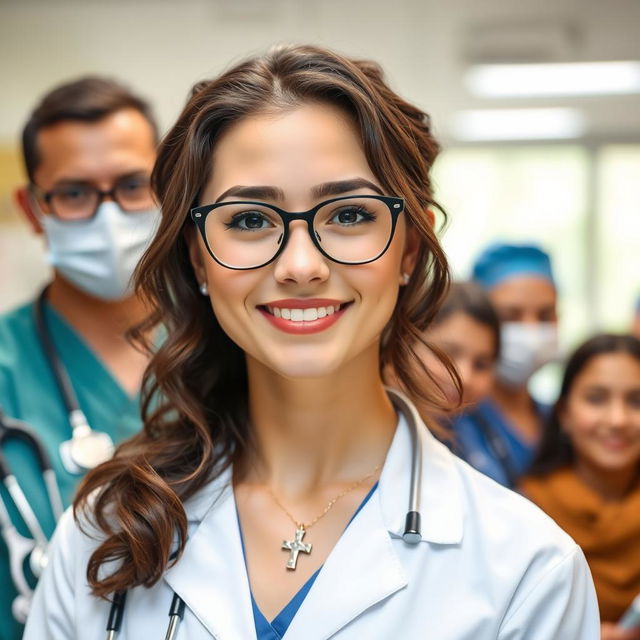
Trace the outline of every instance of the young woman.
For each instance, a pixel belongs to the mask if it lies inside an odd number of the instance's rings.
[[[144,432],[119,449],[115,458],[90,476],[77,497],[75,515],[67,514],[55,537],[49,567],[38,588],[26,639],[103,638],[110,608],[121,638],[163,638],[170,618],[180,638],[232,640],[423,637],[445,640],[598,638],[596,602],[586,564],[578,546],[532,504],[475,474],[430,435],[406,396],[384,389],[380,367],[391,361],[409,395],[425,403],[438,401],[415,375],[413,343],[433,317],[447,285],[447,263],[434,233],[429,171],[438,149],[425,114],[390,91],[376,64],[353,61],[317,47],[280,47],[196,87],[180,118],[163,143],[153,177],[164,215],[159,231],[140,268],[138,283],[156,309],[149,323],[165,325],[168,339],[154,356],[148,373]]]
[[[584,343],[568,361],[559,399],[555,407],[538,456],[529,475],[522,482],[522,490],[580,544],[587,557],[595,582],[603,625],[602,640],[640,639],[640,629],[630,633],[623,632],[614,626],[640,590],[640,340],[629,335],[599,335]]]

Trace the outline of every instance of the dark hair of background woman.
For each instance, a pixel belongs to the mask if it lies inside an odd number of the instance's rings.
[[[143,384],[143,431],[118,447],[115,457],[87,475],[80,487],[74,506],[80,525],[98,527],[102,540],[88,562],[87,577],[94,594],[103,596],[139,585],[150,586],[159,580],[169,565],[178,559],[186,543],[187,523],[183,502],[231,465],[241,475],[241,463],[252,446],[247,409],[247,376],[244,352],[223,332],[211,309],[210,299],[200,294],[188,253],[187,235],[195,232],[188,211],[201,203],[201,193],[211,176],[213,151],[219,138],[233,124],[251,115],[288,112],[305,103],[328,103],[341,109],[351,118],[360,136],[369,165],[387,193],[404,197],[407,223],[416,231],[420,244],[416,267],[408,284],[402,288],[394,313],[382,336],[381,361],[392,366],[406,391],[423,406],[439,406],[439,396],[424,381],[426,376],[437,384],[428,371],[416,372],[415,344],[433,318],[449,284],[448,265],[427,213],[435,205],[429,171],[440,149],[431,132],[430,117],[395,94],[384,82],[381,69],[375,63],[351,60],[324,49],[308,46],[283,46],[234,67],[216,79],[197,84],[177,122],[161,144],[152,179],[163,212],[160,227],[137,272],[137,292],[147,300],[153,313],[134,335],[151,351],[142,334],[148,330],[162,325],[167,338],[153,354]],[[451,367],[447,357],[433,349]]]
[[[490,329],[494,339],[494,359],[498,359],[500,351],[500,320],[486,292],[475,282],[465,281],[459,281],[451,284],[447,295],[433,321],[431,326],[436,326],[457,313],[465,314],[478,323]]]
[[[574,383],[579,374],[583,371],[594,358],[603,355],[618,353],[628,354],[640,362],[640,340],[632,335],[622,334],[599,334],[588,340],[575,350],[567,362],[559,396],[549,416],[538,452],[528,472],[529,474],[539,476],[551,473],[561,468],[572,465],[574,461],[574,453],[570,439],[563,431],[560,420],[560,414],[565,406]]]

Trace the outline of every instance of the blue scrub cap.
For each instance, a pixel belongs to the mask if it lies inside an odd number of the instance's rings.
[[[532,244],[514,244],[496,243],[487,247],[478,257],[473,267],[472,279],[477,282],[486,290],[491,289],[504,281],[513,277],[524,275],[531,275],[541,277],[547,280],[555,287],[555,282],[552,271],[550,258],[548,254],[539,247]]]

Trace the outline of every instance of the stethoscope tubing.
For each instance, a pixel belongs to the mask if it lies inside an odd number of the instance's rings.
[[[47,292],[47,286],[41,292],[34,305],[34,320],[37,334],[57,386],[67,414],[67,419],[71,429],[71,439],[60,444],[60,453],[63,465],[68,472],[74,474],[83,473],[111,456],[113,452],[113,442],[107,434],[93,431],[85,414],[80,407],[79,402],[68,373],[57,350],[47,324],[45,314],[45,303]],[[101,451],[98,459],[78,458],[76,444],[82,441],[86,442],[88,438],[93,440],[94,451]]]

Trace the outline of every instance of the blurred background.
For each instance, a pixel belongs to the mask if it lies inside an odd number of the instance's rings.
[[[18,155],[19,135],[27,114],[42,94],[58,82],[89,73],[107,74],[125,82],[151,101],[165,131],[176,117],[193,83],[277,42],[311,42],[332,47],[352,56],[372,58],[382,63],[394,89],[429,112],[444,149],[434,171],[438,198],[450,217],[442,236],[455,275],[464,279],[477,252],[491,240],[535,240],[551,252],[560,289],[561,340],[568,349],[595,329],[628,330],[640,288],[640,0],[538,0],[524,3],[511,0],[268,0],[108,0],[0,0],[0,73],[3,89],[0,104],[0,312],[32,296],[47,276],[40,239],[32,237],[13,206],[11,190],[25,179]]]

